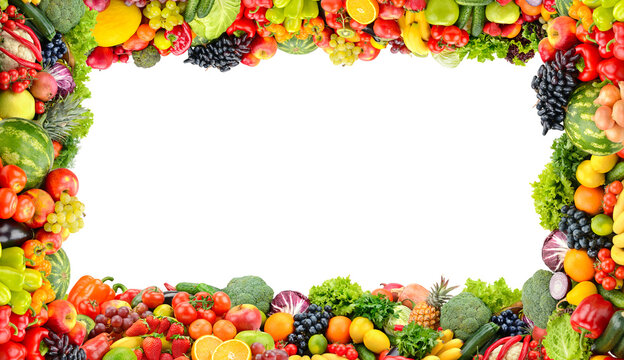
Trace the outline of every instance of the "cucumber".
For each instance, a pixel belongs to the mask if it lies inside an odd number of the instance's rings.
[[[35,6],[30,3],[25,3],[20,0],[9,0],[9,3],[15,6],[24,14],[26,18],[32,21],[35,26],[41,33],[44,36],[51,41],[54,37],[56,35],[56,31],[53,25],[41,11]]]
[[[475,6],[473,12],[472,19],[471,32],[470,32],[473,37],[478,37],[482,33],[485,23],[485,6]]]
[[[206,292],[213,294],[218,291],[220,291],[220,289],[210,285],[203,283],[199,283],[181,282],[176,285],[176,291],[183,291],[193,295],[201,291]]]
[[[463,5],[460,6],[458,21],[455,24],[458,28],[463,29],[467,24],[471,17],[473,13],[473,6]]]
[[[609,184],[614,181],[624,179],[624,162],[620,162],[615,165],[615,167],[606,174],[606,184]]]
[[[593,353],[598,354],[606,354],[610,351],[620,342],[621,342],[624,335],[624,311],[620,310],[615,313],[611,318],[606,328],[600,337],[593,344],[591,349]]]
[[[483,348],[490,339],[495,336],[500,328],[497,324],[490,322],[480,327],[476,332],[469,337],[461,348],[462,356],[457,360],[471,360],[476,353],[482,348]]]
[[[493,2],[495,0],[457,0],[456,3],[460,5],[471,6],[485,6]]]
[[[623,358],[624,356],[624,339],[620,339],[620,340],[614,347],[611,351],[611,354],[615,356],[617,358]]]
[[[199,7],[198,5],[197,12],[197,17],[199,18],[203,18],[207,16],[210,12],[214,4],[214,0],[200,0]]]
[[[597,285],[598,289],[600,295],[601,295],[607,300],[612,303],[615,307],[620,308],[624,308],[624,294],[622,291],[618,290],[614,290],[608,291],[604,289],[601,285]]]
[[[358,358],[361,360],[376,360],[376,358],[375,354],[368,349],[363,343],[358,343],[360,344],[355,344],[355,349],[357,350],[358,354]]]
[[[198,6],[200,2],[200,0],[188,0],[187,3],[184,14],[184,18],[187,23],[191,22],[195,17],[197,13]]]

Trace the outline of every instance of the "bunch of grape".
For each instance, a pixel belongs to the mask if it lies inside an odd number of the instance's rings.
[[[143,10],[143,15],[149,19],[149,26],[155,30],[163,28],[169,31],[178,25],[182,25],[184,22],[184,18],[181,14],[181,9],[175,1],[171,0],[167,0],[163,8],[161,4],[158,0],[152,0]]]
[[[85,208],[84,204],[74,197],[65,192],[60,196],[60,200],[55,203],[55,212],[48,215],[47,218],[47,222],[44,226],[45,231],[59,234],[63,229],[67,229],[71,233],[75,233],[84,227],[84,221],[83,217]]]
[[[256,342],[257,343],[252,344],[251,349],[253,357],[253,360],[288,360],[289,356],[287,352],[283,350],[278,349],[274,349],[265,351],[265,347],[261,344]]]
[[[391,46],[390,51],[394,54],[398,53],[403,54],[411,54],[411,52],[404,43],[402,39],[400,37],[398,38],[390,41],[387,43]]]
[[[346,39],[336,34],[332,34],[330,38],[329,46],[331,47],[330,59],[334,65],[351,66],[358,59],[358,55],[361,53],[362,49]]]
[[[48,336],[43,339],[44,344],[48,346],[48,351],[45,355],[45,360],[86,360],[86,352],[78,346],[69,344],[69,338],[67,334],[60,335],[55,333],[54,331],[49,331]]]
[[[566,205],[561,208],[562,216],[559,225],[559,230],[563,232],[567,235],[567,244],[570,249],[586,249],[589,257],[596,258],[600,249],[605,248],[609,249],[614,245],[609,237],[601,236],[594,233],[591,227],[591,219],[588,214],[576,208],[572,205]]]
[[[68,50],[66,45],[63,40],[62,35],[63,34],[57,33],[51,41],[44,41],[42,45],[42,52],[41,50],[43,60],[42,63],[46,66],[50,66],[57,62],[57,60],[63,57]]]
[[[296,344],[298,356],[299,355],[309,354],[308,347],[308,342],[311,336],[317,334],[324,334],[327,329],[329,321],[334,315],[333,315],[331,306],[325,306],[324,310],[321,306],[315,304],[311,304],[306,311],[307,312],[294,315],[294,332],[287,337],[288,343]]]
[[[125,0],[125,5],[130,6],[135,5],[140,8],[142,8],[146,6],[149,1],[150,0]]]
[[[509,336],[522,335],[527,334],[526,325],[517,315],[510,310],[505,310],[499,315],[492,316],[491,321],[492,322],[500,326],[499,332],[504,336]]]
[[[95,317],[95,327],[88,336],[91,338],[103,332],[114,334],[112,333],[120,334],[132,326],[141,316],[137,312],[132,310],[126,306],[119,307],[118,309],[113,306],[106,307],[105,314],[100,314]]]

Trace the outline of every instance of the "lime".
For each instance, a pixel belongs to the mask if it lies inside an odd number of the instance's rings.
[[[604,214],[600,214],[593,217],[591,221],[591,228],[593,232],[597,235],[602,236],[606,236],[611,234],[613,230],[613,219],[609,216]]]
[[[123,347],[119,347],[117,348],[112,349],[107,353],[106,353],[102,359],[103,360],[137,360],[137,357],[133,350],[129,348]]]
[[[313,354],[322,354],[326,351],[328,343],[328,342],[324,335],[318,334],[311,336],[308,342],[308,350]]]

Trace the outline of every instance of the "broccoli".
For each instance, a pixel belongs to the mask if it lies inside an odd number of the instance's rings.
[[[454,333],[456,337],[465,341],[483,325],[490,321],[492,313],[486,304],[479,298],[471,293],[463,292],[450,299],[447,303],[442,306],[440,316],[440,326],[445,329],[451,329]]]
[[[273,297],[274,292],[272,288],[267,285],[263,279],[257,276],[248,275],[242,277],[234,278],[229,282],[227,286],[223,291],[229,295],[232,306],[243,304],[251,304],[256,306],[261,311],[266,314],[269,310]]]
[[[137,67],[144,68],[151,68],[159,62],[161,57],[157,49],[153,46],[149,46],[144,49],[139,51],[133,51],[132,56],[134,63]]]
[[[549,317],[556,308],[557,302],[550,294],[549,288],[550,280],[553,275],[550,271],[544,270],[538,270],[534,275],[525,282],[522,289],[522,301],[524,314],[539,328],[545,329],[548,323]]]
[[[39,7],[54,26],[57,31],[63,34],[67,33],[79,23],[85,12],[86,6],[83,0],[41,0]]]

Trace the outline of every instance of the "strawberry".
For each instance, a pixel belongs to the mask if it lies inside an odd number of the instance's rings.
[[[127,329],[125,333],[127,337],[140,336],[148,334],[148,330],[149,331],[147,322],[144,320],[138,320]]]
[[[159,360],[162,348],[162,343],[159,337],[150,336],[143,339],[142,346],[146,360]]]
[[[138,349],[134,349],[134,352],[137,358],[137,360],[141,360],[143,357],[143,352],[141,348],[136,348]]]
[[[162,353],[159,360],[172,360],[174,359],[172,355],[168,353]]]
[[[184,325],[178,322],[176,322],[170,325],[166,337],[167,341],[171,341],[174,335],[184,335]]]
[[[161,319],[158,327],[156,331],[157,333],[162,334],[166,334],[171,324],[168,318],[167,319],[166,317]]]
[[[149,333],[153,333],[154,332],[158,329],[160,322],[161,321],[157,318],[153,316],[149,316],[145,318],[145,320],[149,327]]]
[[[182,356],[187,353],[191,346],[190,339],[189,337],[181,336],[174,336],[174,338],[172,342],[172,347],[171,349],[173,357],[176,358]]]

